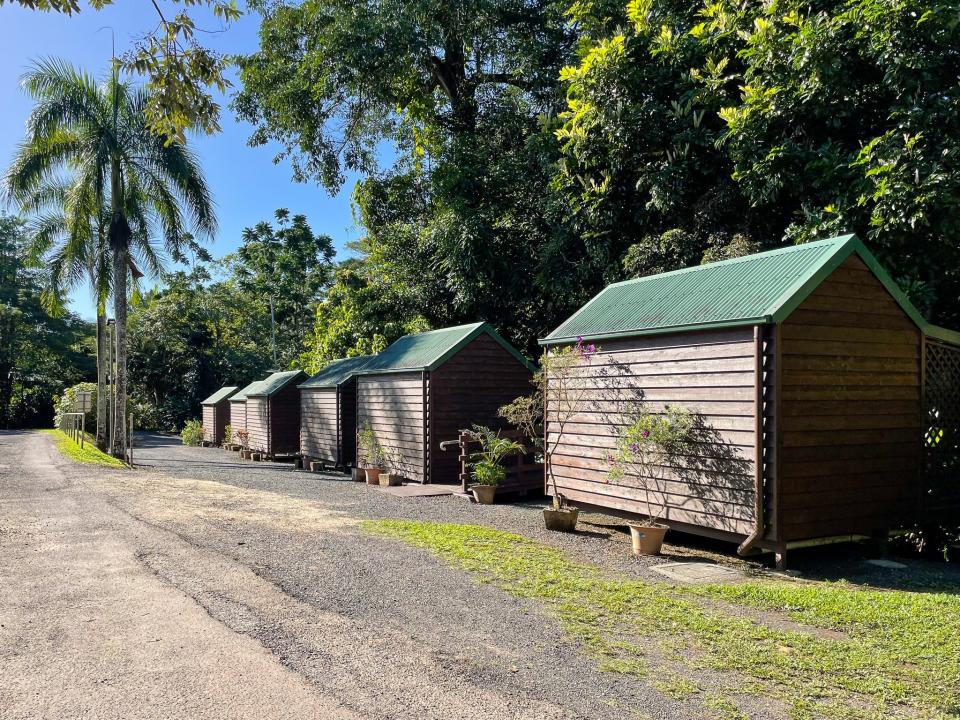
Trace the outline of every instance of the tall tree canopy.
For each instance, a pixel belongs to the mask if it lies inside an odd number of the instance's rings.
[[[276,367],[299,366],[306,349],[306,340],[312,329],[317,305],[332,278],[335,249],[330,236],[315,234],[302,213],[291,216],[287,209],[278,209],[275,213],[276,226],[264,221],[243,231],[242,242],[231,262],[235,278],[242,289],[261,303],[261,314],[272,314],[276,336]]]
[[[264,4],[260,51],[240,61],[244,86],[234,102],[239,115],[256,126],[251,143],[280,142],[298,180],[316,180],[332,190],[339,187],[348,169],[365,174],[355,193],[359,219],[367,231],[366,245],[372,278],[413,288],[424,314],[431,323],[446,323],[486,316],[500,318],[502,330],[528,344],[536,338],[529,315],[540,299],[536,278],[538,252],[551,233],[549,184],[556,147],[546,130],[564,102],[558,74],[574,57],[574,34],[564,14],[566,3],[548,0],[483,0],[427,2],[311,0],[302,4]],[[398,161],[382,168],[377,156],[389,153],[393,147]]]
[[[234,108],[256,127],[251,143],[279,142],[297,178],[339,188],[348,170],[362,173],[353,197],[365,234],[359,287],[401,288],[413,302],[394,302],[395,321],[408,322],[420,311],[431,325],[481,318],[491,321],[532,353],[536,339],[608,282],[844,232],[857,232],[882,257],[918,304],[941,323],[960,324],[960,253],[954,240],[958,216],[958,39],[955,3],[872,0],[754,3],[636,0],[418,2],[312,0],[257,5],[263,16],[260,50],[241,61],[243,86]],[[364,320],[340,320],[346,342],[318,333],[330,347],[353,347]]]
[[[689,245],[666,248],[681,265],[720,244],[777,245],[856,231],[887,264],[919,305],[943,323],[960,323],[957,232],[960,219],[960,120],[955,110],[960,99],[960,34],[955,3],[871,0],[745,4],[721,0],[690,4],[631,0],[623,29],[607,28],[585,45],[581,63],[565,71],[570,101],[559,136],[565,153],[557,180],[571,207],[582,254],[616,270],[617,258],[634,242],[656,246],[669,230]]]

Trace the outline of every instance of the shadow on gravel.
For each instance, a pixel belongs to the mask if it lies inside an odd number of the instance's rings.
[[[137,432],[134,441],[134,465],[139,467],[164,468],[209,468],[242,469],[246,470],[257,469],[288,473],[295,471],[292,462],[251,462],[239,460],[236,454],[217,448],[209,448],[184,446],[179,436],[173,434]]]

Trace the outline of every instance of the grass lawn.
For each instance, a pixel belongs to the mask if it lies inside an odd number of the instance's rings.
[[[118,459],[103,453],[97,448],[94,440],[88,433],[83,447],[61,431],[53,429],[44,429],[40,431],[50,435],[55,439],[58,449],[67,457],[75,461],[85,463],[111,467],[123,468],[127,466]]]
[[[388,520],[367,522],[364,529],[428,549],[446,561],[516,595],[540,601],[559,620],[567,633],[596,657],[601,670],[646,678],[663,695],[681,701],[699,700],[705,717],[726,719],[747,718],[740,706],[750,697],[782,707],[786,716],[798,719],[960,718],[960,594],[865,589],[850,584],[779,580],[758,580],[734,584],[678,587],[604,575],[598,568],[570,561],[562,552],[514,534],[478,526]]]

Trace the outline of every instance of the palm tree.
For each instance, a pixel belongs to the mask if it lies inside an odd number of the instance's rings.
[[[202,236],[211,237],[216,229],[213,201],[196,158],[183,143],[159,136],[150,131],[144,115],[150,97],[145,91],[120,81],[115,73],[99,86],[91,76],[61,61],[45,60],[35,65],[22,79],[22,85],[37,101],[27,124],[27,140],[20,148],[6,177],[8,192],[21,203],[66,168],[72,175],[78,192],[89,193],[97,207],[110,209],[106,237],[110,252],[116,335],[116,406],[112,444],[114,454],[122,456],[126,450],[127,345],[126,334],[129,274],[138,275],[134,226],[145,223],[160,235],[163,248],[172,255],[182,255],[188,225]]]
[[[97,446],[104,451],[108,450],[107,419],[109,404],[106,385],[110,362],[106,339],[106,312],[111,284],[111,256],[107,235],[110,219],[109,209],[97,206],[89,190],[67,180],[57,178],[46,183],[21,204],[21,210],[32,218],[27,226],[27,260],[30,265],[47,269],[47,284],[43,296],[45,309],[52,314],[61,314],[65,309],[63,300],[67,293],[87,278],[90,284],[96,303],[97,389],[97,419],[96,438]],[[134,197],[128,203],[136,209],[132,247],[155,276],[162,269],[159,257],[150,242],[145,198]]]

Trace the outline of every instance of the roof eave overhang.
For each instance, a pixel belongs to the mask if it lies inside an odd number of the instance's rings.
[[[650,335],[656,335],[689,332],[713,329],[721,329],[768,324],[774,321],[771,315],[734,319],[726,321],[715,321],[664,327],[641,329],[635,329],[611,333],[540,339],[537,344],[545,347],[572,343],[580,339],[587,341],[611,340]]]

